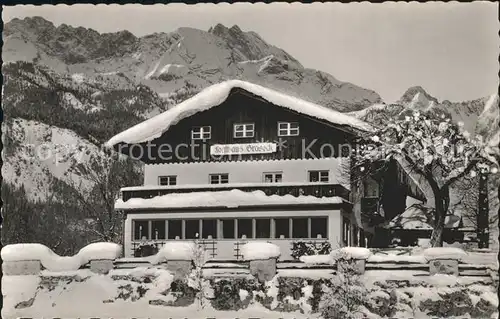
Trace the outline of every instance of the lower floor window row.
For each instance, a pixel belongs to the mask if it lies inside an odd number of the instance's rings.
[[[328,217],[300,217],[298,218],[252,218],[230,219],[201,219],[133,220],[133,236],[134,240],[190,239],[202,238],[208,239],[265,238],[328,238]]]

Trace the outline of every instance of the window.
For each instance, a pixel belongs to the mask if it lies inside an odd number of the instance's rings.
[[[180,220],[169,220],[168,223],[168,239],[181,239],[182,237],[182,221]]]
[[[292,221],[292,237],[295,238],[307,238],[309,237],[308,224],[308,218],[293,218]]]
[[[193,127],[191,133],[191,139],[194,140],[201,140],[210,139],[211,137],[211,127],[209,126],[203,126],[199,127]]]
[[[210,184],[227,184],[229,179],[228,174],[211,174],[210,177]]]
[[[159,176],[159,185],[176,185],[177,183],[177,176],[173,175],[171,176]]]
[[[344,218],[343,219],[343,243],[346,247],[347,246],[349,245],[350,227],[350,223],[348,219]]]
[[[149,239],[149,222],[147,221],[135,221],[134,224],[134,239],[136,240]]]
[[[326,171],[309,171],[309,182],[329,182],[329,171],[325,170]]]
[[[278,122],[278,136],[298,136],[299,134],[299,124],[296,122]]]
[[[165,239],[165,229],[166,231],[165,225],[165,221],[163,220],[153,220],[152,223],[152,239],[158,240],[159,239]]]
[[[195,239],[198,237],[199,237],[200,227],[200,221],[198,220],[185,220],[185,239]]]
[[[253,123],[249,124],[245,124],[241,123],[242,124],[234,124],[234,138],[249,138],[254,137],[255,133],[255,127]]]
[[[217,238],[217,220],[215,219],[207,219],[202,221],[202,237],[206,239],[210,237],[209,236],[214,239]]]
[[[268,173],[264,173],[264,182],[269,183],[278,183],[282,182],[282,172],[270,172]]]
[[[229,219],[225,220],[222,220],[222,237],[225,239],[234,239],[235,237],[235,220],[233,219]]]
[[[270,219],[256,219],[256,238],[270,238]]]
[[[252,219],[238,219],[238,223],[237,227],[238,231],[238,238],[242,238],[244,234],[246,237],[247,238],[251,238],[253,237],[252,224]]]
[[[275,237],[278,238],[289,238],[290,232],[290,223],[288,218],[282,218],[278,219],[275,219]]]
[[[328,222],[326,217],[314,217],[312,218],[311,219],[311,237],[314,238],[328,238],[327,233],[327,228]]]

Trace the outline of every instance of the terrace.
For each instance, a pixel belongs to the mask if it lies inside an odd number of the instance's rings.
[[[121,195],[124,202],[132,198],[141,198],[146,199],[168,194],[175,193],[205,192],[210,191],[214,192],[221,191],[226,191],[236,189],[246,192],[263,191],[267,196],[276,195],[280,196],[291,195],[297,197],[301,196],[328,197],[340,197],[349,202],[350,192],[344,185],[337,184],[333,184],[321,182],[311,182],[309,183],[256,183],[250,184],[246,183],[236,184],[220,184],[212,185],[208,184],[196,185],[159,186],[157,185],[122,188]]]

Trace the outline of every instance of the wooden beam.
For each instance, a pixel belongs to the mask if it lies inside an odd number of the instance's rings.
[[[148,235],[147,239],[149,240],[153,239],[152,234],[152,220],[148,220],[148,232],[147,237]]]

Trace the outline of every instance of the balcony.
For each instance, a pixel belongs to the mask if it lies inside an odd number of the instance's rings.
[[[168,194],[175,193],[206,192],[227,191],[233,189],[237,189],[245,192],[262,191],[267,195],[279,195],[277,196],[292,195],[296,197],[303,195],[305,196],[326,197],[333,197],[337,196],[349,201],[350,191],[343,186],[338,184],[320,183],[260,183],[258,184],[229,184],[187,185],[165,186],[147,186],[123,188],[121,192],[122,200],[126,201],[132,198],[143,198],[145,199]]]

